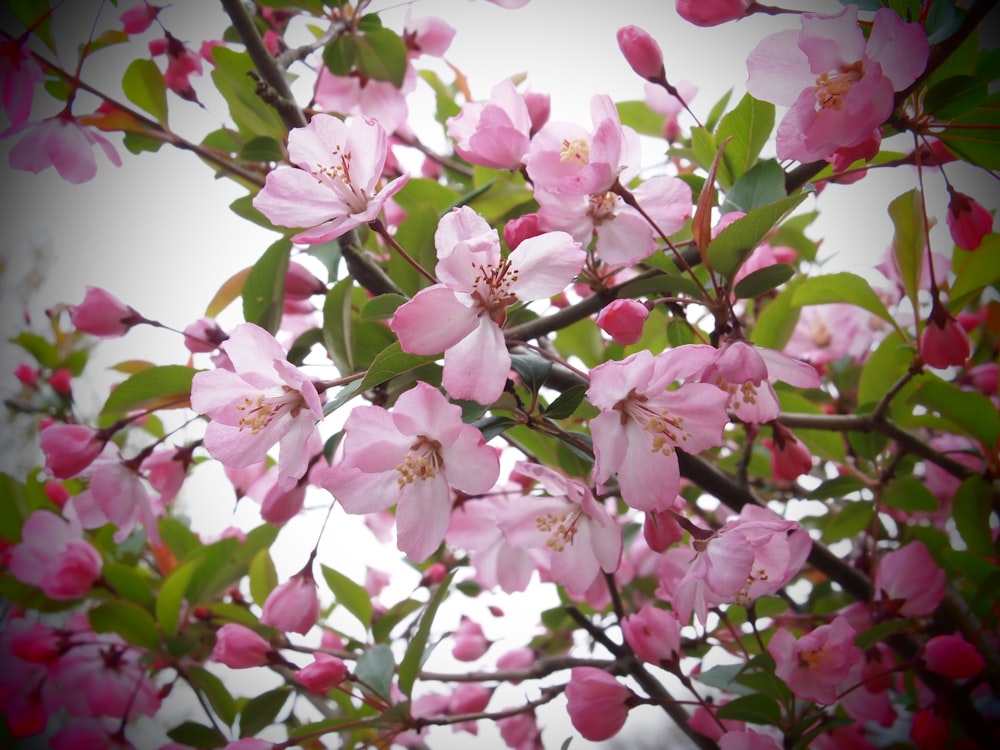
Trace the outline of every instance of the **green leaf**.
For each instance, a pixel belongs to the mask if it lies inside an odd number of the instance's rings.
[[[383,294],[371,298],[362,308],[359,314],[359,319],[364,321],[383,320],[391,318],[398,307],[408,300],[403,296],[395,294]]]
[[[887,208],[894,227],[893,253],[907,295],[915,309],[919,309],[918,297],[922,270],[926,233],[924,228],[922,197],[919,190],[912,189],[893,200]]]
[[[908,512],[935,512],[938,508],[938,502],[936,497],[927,487],[922,479],[911,474],[895,477],[889,484],[884,487],[880,497],[882,503],[887,506]]]
[[[257,695],[246,702],[240,713],[240,725],[239,729],[241,738],[252,737],[275,722],[276,717],[286,703],[291,691],[288,687],[280,687]]]
[[[104,579],[117,594],[127,600],[132,602],[147,610],[154,606],[155,598],[153,593],[152,584],[147,575],[143,575],[138,568],[107,561],[103,566],[101,572]]]
[[[947,121],[971,111],[984,102],[988,95],[988,87],[986,82],[975,77],[967,75],[951,77],[936,83],[930,87],[924,99],[924,111],[939,120]]]
[[[460,193],[455,190],[429,178],[411,178],[401,190],[394,196],[394,200],[404,209],[408,212],[422,205],[429,205],[439,213],[443,213],[450,209],[460,198]]]
[[[913,348],[904,341],[898,332],[891,331],[868,358],[861,371],[858,389],[858,404],[873,406],[882,399],[907,371],[913,359]]]
[[[815,489],[810,492],[808,497],[811,499],[820,499],[843,498],[858,492],[866,487],[865,483],[858,478],[848,475],[839,475],[825,481]]]
[[[737,682],[737,678],[748,666],[743,663],[718,665],[692,676],[694,679],[703,684],[724,691],[738,694],[747,695],[756,692],[750,688]]]
[[[158,67],[152,60],[140,58],[132,61],[128,66],[123,76],[122,83],[122,89],[128,99],[134,104],[151,115],[160,123],[166,124],[168,113],[166,93],[166,85],[162,74]]]
[[[271,245],[251,268],[245,280],[242,293],[244,319],[248,322],[257,324],[272,334],[277,332],[283,314],[284,286],[292,244],[288,239],[282,238]]]
[[[422,607],[423,603],[415,599],[406,599],[394,604],[385,612],[376,619],[371,628],[372,636],[375,643],[383,643],[389,640],[392,631],[399,623]]]
[[[746,93],[735,108],[722,117],[715,135],[717,143],[721,143],[728,137],[732,138],[725,150],[725,154],[719,172],[719,181],[726,189],[730,186],[753,166],[761,150],[768,140],[774,127],[775,109],[773,104],[756,99]]]
[[[263,548],[252,558],[249,568],[249,587],[251,596],[254,602],[262,607],[268,596],[278,585],[277,573],[272,559],[269,550]]]
[[[403,351],[398,341],[387,347],[375,357],[368,369],[367,374],[361,382],[361,390],[367,390],[383,383],[403,373],[439,359],[441,355],[415,355]]]
[[[708,170],[712,163],[718,150],[717,141],[713,135],[703,128],[695,126],[690,129],[691,144],[695,163],[703,169]]]
[[[572,415],[583,400],[587,387],[583,385],[575,385],[564,391],[543,410],[543,414],[546,418],[556,420],[568,418]]]
[[[165,634],[169,637],[175,636],[178,631],[180,612],[186,591],[195,573],[199,569],[198,560],[191,560],[180,565],[173,569],[162,585],[155,606],[156,618]]]
[[[165,365],[146,369],[128,378],[112,390],[104,404],[98,418],[98,424],[103,427],[108,426],[136,411],[181,408],[190,407],[191,382],[197,370],[193,368],[180,365]]]
[[[710,243],[707,253],[710,266],[728,278],[733,277],[746,258],[781,221],[789,213],[804,201],[809,194],[802,192],[782,199],[751,211],[722,230]]]
[[[752,272],[738,282],[733,289],[734,295],[740,299],[754,298],[766,294],[786,282],[795,274],[795,270],[791,265],[784,263],[775,263]]]
[[[537,393],[544,384],[552,369],[553,364],[550,360],[535,354],[524,354],[516,353],[511,355],[511,366],[520,377],[530,392]]]
[[[404,695],[410,696],[418,672],[429,653],[427,647],[430,636],[433,621],[441,604],[448,595],[450,586],[455,574],[453,570],[437,587],[433,593],[420,619],[417,629],[409,643],[399,668],[398,685]]]
[[[351,382],[341,388],[338,392],[336,397],[324,404],[323,409],[324,416],[328,416],[338,409],[362,391],[362,382],[360,379]]]
[[[204,546],[201,542],[199,536],[177,518],[169,517],[159,518],[158,528],[162,541],[180,562],[185,561],[190,554]]]
[[[129,643],[150,651],[156,651],[160,648],[161,637],[155,621],[149,612],[137,604],[127,601],[108,601],[88,611],[88,619],[93,630],[98,633],[115,632]]]
[[[954,384],[935,377],[928,377],[918,384],[911,397],[912,402],[923,406],[939,414],[965,433],[992,449],[1000,439],[1000,414],[991,400],[984,394],[962,389]]]
[[[222,747],[227,744],[226,738],[215,728],[207,726],[191,721],[186,721],[168,730],[166,735],[173,741],[184,746],[206,750]]]
[[[665,273],[647,278],[638,279],[625,284],[619,291],[618,298],[625,298],[677,296],[683,294],[699,300],[703,298],[702,292],[696,283],[686,276]]]
[[[362,35],[355,37],[355,44],[357,56],[356,64],[361,73],[371,79],[390,82],[398,88],[402,86],[406,70],[407,56],[407,48],[405,42],[396,32],[386,28],[378,28],[367,31]]]
[[[268,136],[257,136],[248,141],[239,151],[239,158],[244,161],[257,162],[277,162],[283,160],[285,155],[281,144],[273,138]]]
[[[477,421],[472,424],[482,432],[484,441],[488,441],[518,424],[518,422],[512,418],[500,415],[494,415]]]
[[[886,640],[890,636],[905,628],[911,627],[911,625],[904,617],[879,623],[857,634],[854,640],[855,645],[864,650],[870,648],[876,644]]]
[[[710,132],[714,130],[719,120],[725,111],[731,98],[733,93],[733,89],[729,89],[713,106],[706,119],[705,126]]]
[[[26,331],[22,331],[8,341],[26,350],[42,367],[54,369],[58,367],[60,361],[58,349],[55,344],[37,334]]]
[[[622,124],[632,128],[639,134],[657,138],[663,138],[666,119],[664,115],[654,112],[645,101],[639,100],[617,102],[616,107]]]
[[[359,681],[372,690],[379,697],[386,700],[390,698],[395,663],[391,649],[387,645],[379,644],[365,650],[358,659],[354,672]]]
[[[323,48],[322,57],[325,67],[336,76],[345,77],[351,73],[357,58],[357,49],[354,35],[348,34],[341,34]]]
[[[215,47],[211,53],[215,63],[211,73],[212,80],[219,92],[227,102],[231,117],[242,133],[254,136],[269,136],[282,143],[287,134],[287,130],[278,113],[271,105],[265,102],[257,92],[257,85],[250,74],[257,70],[248,53],[240,52],[224,47]]]
[[[323,577],[335,597],[336,604],[342,606],[359,620],[366,629],[371,627],[373,611],[373,607],[370,596],[365,588],[341,573],[325,565],[321,565]]]
[[[974,474],[965,479],[956,491],[952,503],[952,516],[955,520],[958,531],[971,553],[985,557],[995,557],[997,553],[991,530],[990,523],[994,499],[994,491],[989,482],[980,475]]]
[[[846,461],[846,451],[842,435],[828,430],[816,429],[804,429],[796,428],[793,433],[812,453],[824,459],[842,463]],[[823,410],[803,396],[800,390],[788,388],[783,385],[775,389],[782,411],[820,415]]]
[[[946,128],[938,134],[948,149],[965,160],[989,170],[1000,170],[1000,129],[996,128],[996,124],[1000,119],[1000,93],[989,96],[983,104],[975,109],[952,119]]]
[[[979,296],[983,289],[995,285],[1000,279],[1000,234],[994,233],[986,236],[976,252],[955,251],[952,262],[955,280],[949,291],[949,308],[956,313]]]
[[[785,174],[776,160],[770,159],[757,164],[738,179],[728,192],[720,209],[721,214],[736,211],[746,213],[783,199],[787,195],[785,187]]]
[[[352,353],[351,304],[353,281],[352,277],[346,277],[334,285],[327,294],[323,309],[323,337],[327,351],[338,371],[345,375],[353,374],[354,370]]]
[[[397,228],[395,239],[419,265],[425,269],[434,270],[437,260],[434,239],[440,217],[439,210],[429,203],[421,203],[408,211],[406,217]],[[389,259],[387,272],[400,289],[411,295],[428,284],[428,280],[398,253],[393,252]]]
[[[191,687],[201,693],[218,716],[227,726],[232,725],[236,716],[236,703],[224,682],[215,674],[200,666],[193,664],[189,664],[185,666],[184,675]]]
[[[868,501],[856,501],[844,503],[836,510],[832,510],[826,517],[822,530],[822,539],[829,544],[855,536],[867,528],[874,518],[874,505]]]
[[[834,303],[847,303],[860,307],[899,328],[883,302],[864,278],[849,272],[840,272],[806,278],[797,288],[792,301],[794,305],[801,306]]]
[[[773,699],[760,694],[751,694],[738,697],[718,707],[715,715],[721,720],[728,720],[745,721],[757,724],[779,725],[781,721],[781,713],[777,702]]]

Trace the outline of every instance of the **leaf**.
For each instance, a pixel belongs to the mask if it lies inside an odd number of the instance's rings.
[[[726,147],[725,141],[715,151],[708,169],[708,175],[696,202],[696,210],[692,220],[691,228],[694,241],[704,262],[711,267],[709,260],[706,254],[712,241],[711,237],[712,215],[716,200],[716,182],[720,161]],[[692,129],[692,134],[696,129]]]
[[[641,135],[659,138],[663,138],[666,119],[664,115],[654,112],[645,101],[639,100],[615,102],[621,124],[632,128]]]
[[[675,296],[685,294],[695,299],[703,299],[703,293],[696,283],[686,276],[664,273],[648,278],[644,278],[629,282],[620,289],[618,294],[619,298],[626,298]]]
[[[404,209],[408,212],[422,205],[429,205],[442,214],[456,204],[460,197],[460,193],[434,180],[427,178],[411,178],[401,190],[394,196],[394,200]]]
[[[373,639],[375,643],[383,643],[389,640],[392,629],[410,615],[422,607],[423,603],[414,599],[406,599],[392,605],[373,622],[371,629]]]
[[[716,665],[702,672],[692,675],[693,678],[704,685],[728,692],[747,695],[755,692],[750,688],[736,681],[737,677],[747,668],[745,663],[731,664]]]
[[[268,596],[278,585],[277,573],[272,559],[268,549],[260,550],[252,559],[249,568],[249,589],[253,601],[262,607]]]
[[[939,120],[947,121],[971,111],[984,102],[988,95],[988,87],[986,82],[970,75],[958,75],[942,80],[931,86],[924,99],[924,111]]]
[[[394,314],[397,308],[407,301],[406,297],[396,294],[381,294],[370,299],[362,308],[359,315],[359,319],[364,321],[381,320],[390,319]]]
[[[323,48],[322,57],[324,64],[328,70],[336,76],[345,77],[351,73],[357,56],[357,49],[355,43],[355,36],[350,34],[341,34]]]
[[[536,394],[544,384],[552,369],[553,364],[551,360],[534,354],[522,354],[516,353],[511,355],[511,367],[518,374],[529,391]]]
[[[205,317],[215,318],[236,299],[241,296],[246,279],[251,269],[247,267],[237,272],[227,279],[217,291],[205,310]]]
[[[473,422],[474,426],[483,434],[484,441],[488,441],[504,432],[519,423],[512,418],[500,415],[495,415]]]
[[[729,89],[713,106],[706,119],[705,126],[710,132],[714,130],[719,120],[724,113],[733,93],[733,89]]]
[[[439,359],[441,355],[415,355],[403,351],[398,341],[387,347],[375,357],[368,369],[367,373],[361,383],[361,390],[367,390],[383,383],[403,373]]]
[[[886,506],[908,512],[935,512],[938,508],[938,500],[920,477],[909,474],[895,477],[889,484],[884,487],[880,497],[881,502]]]
[[[289,239],[282,238],[271,245],[251,268],[244,282],[242,295],[244,320],[256,324],[273,334],[277,332],[283,313],[284,287],[292,245]]]
[[[953,269],[955,273],[955,280],[949,291],[949,308],[957,312],[978,296],[984,288],[995,285],[1000,279],[1000,234],[986,235],[977,251],[973,252],[955,251],[953,258]]]
[[[913,359],[913,350],[896,331],[890,331],[874,352],[870,354],[861,371],[857,397],[859,405],[874,407],[907,371]]]
[[[717,718],[721,720],[728,720],[745,721],[757,724],[779,725],[781,721],[781,713],[777,702],[772,698],[759,694],[751,694],[738,697],[718,707],[716,711]]]
[[[379,644],[365,650],[358,659],[355,667],[354,674],[359,680],[379,697],[385,700],[390,699],[395,664],[392,652],[388,645]]]
[[[989,482],[980,475],[974,474],[965,479],[956,491],[952,503],[952,514],[958,531],[971,553],[985,557],[995,557],[997,552],[991,529],[990,522],[994,499],[994,491]]]
[[[269,136],[282,143],[287,134],[286,128],[276,110],[257,94],[257,85],[249,73],[257,70],[248,53],[240,52],[224,47],[215,47],[211,54],[215,64],[211,73],[212,80],[219,92],[227,102],[230,114],[242,133],[258,136]]]
[[[123,76],[122,83],[122,89],[128,99],[134,104],[151,115],[160,123],[166,124],[168,113],[166,93],[166,86],[163,75],[156,64],[152,60],[140,58],[132,61],[128,66]]]
[[[831,510],[825,518],[822,530],[822,539],[829,544],[855,536],[869,526],[874,517],[874,506],[871,502],[862,500],[844,503],[838,510]]]
[[[275,722],[276,717],[286,703],[291,691],[288,687],[279,687],[257,695],[248,700],[241,710],[239,732],[241,738],[252,737]]]
[[[919,295],[926,234],[923,218],[923,205],[921,193],[915,188],[893,199],[887,210],[894,226],[893,253],[907,296],[911,301],[915,310],[919,309],[918,294]]]
[[[139,568],[112,562],[105,562],[101,572],[104,579],[117,594],[125,599],[135,603],[144,609],[152,608],[155,600],[151,582],[139,572]]]
[[[203,694],[212,708],[223,722],[228,726],[233,724],[236,716],[236,703],[225,684],[218,676],[206,669],[195,664],[187,664],[184,671],[184,676],[193,688]]]
[[[1000,94],[992,94],[982,105],[973,110],[951,120],[947,127],[937,135],[950,151],[973,164],[991,170],[1000,170],[1000,129],[996,128],[996,124],[1000,119]]]
[[[782,199],[751,211],[725,228],[713,239],[708,247],[707,254],[710,266],[728,278],[732,278],[746,258],[781,221],[789,213],[804,201],[810,193],[802,192]]]
[[[94,631],[100,633],[115,632],[129,643],[150,651],[156,651],[160,648],[161,637],[155,621],[149,612],[137,604],[127,601],[108,601],[88,611],[88,619]]]
[[[954,384],[935,377],[928,377],[918,384],[911,397],[911,401],[936,412],[968,435],[978,440],[991,450],[1000,442],[1000,415],[990,398],[981,393],[963,389]]]
[[[244,161],[257,162],[277,162],[283,160],[285,156],[284,150],[280,142],[269,136],[257,136],[248,141],[239,151],[239,159]]]
[[[324,416],[328,416],[338,409],[359,393],[362,391],[362,382],[360,379],[351,382],[341,388],[336,397],[323,405],[323,412]]]
[[[855,635],[854,644],[863,650],[867,650],[876,644],[886,640],[890,636],[905,628],[912,627],[904,617],[876,624]]]
[[[197,371],[193,368],[180,365],[166,365],[146,369],[128,378],[111,391],[101,410],[98,420],[100,427],[108,426],[136,411],[189,407],[192,380]]]
[[[453,569],[437,587],[433,593],[420,619],[417,629],[409,643],[399,667],[398,685],[404,695],[410,696],[416,677],[417,673],[428,655],[427,646],[433,621],[441,604],[448,595],[450,586],[455,574]]]
[[[820,429],[804,429],[796,428],[793,433],[812,453],[824,459],[842,463],[846,461],[846,451],[842,435],[838,433]],[[797,389],[792,389],[783,385],[774,389],[778,397],[782,412],[791,412],[821,415],[822,411],[817,405],[810,401]]]
[[[351,353],[351,320],[350,307],[353,278],[347,277],[336,283],[328,292],[323,306],[323,339],[328,353],[338,370],[345,375],[354,374],[353,359]]]
[[[167,736],[176,743],[184,746],[206,750],[222,747],[227,744],[227,740],[219,731],[214,728],[191,721],[185,721],[180,724],[167,730]]]
[[[771,134],[774,127],[775,109],[773,104],[756,99],[746,93],[735,108],[722,117],[716,132],[716,140],[721,143],[730,137],[719,171],[719,181],[725,187],[729,187],[752,167]]]
[[[786,197],[785,173],[774,159],[758,163],[738,179],[728,192],[720,209],[721,214],[736,211],[747,213],[754,209],[763,207]]]
[[[356,56],[356,65],[362,74],[371,79],[390,82],[398,88],[402,87],[407,65],[407,46],[398,33],[390,29],[380,27],[366,32],[355,37]]]
[[[370,596],[365,588],[341,573],[325,565],[321,565],[323,577],[334,596],[337,604],[343,607],[358,619],[366,629],[370,628],[372,623],[373,607]]]
[[[184,563],[174,568],[162,585],[155,606],[156,618],[162,630],[168,637],[177,635],[180,613],[185,594],[190,582],[198,568],[198,561],[194,560]]]
[[[797,288],[792,300],[794,305],[800,306],[835,303],[846,303],[860,307],[889,322],[898,330],[898,326],[880,298],[865,279],[849,271],[806,278]]]
[[[750,299],[766,294],[787,281],[795,274],[795,270],[791,265],[784,263],[775,263],[752,272],[738,282],[733,289],[735,297],[741,299]]]
[[[543,414],[546,418],[556,420],[568,418],[574,413],[582,401],[588,387],[582,384],[573,386],[564,391],[543,410]]]

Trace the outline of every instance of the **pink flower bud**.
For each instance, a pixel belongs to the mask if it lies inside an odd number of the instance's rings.
[[[565,689],[567,708],[572,724],[583,737],[591,741],[602,741],[615,736],[623,727],[630,709],[630,702],[635,697],[631,690],[617,681],[614,677],[603,670],[592,667],[577,667],[571,670],[571,678]]]
[[[44,428],[39,435],[40,446],[45,456],[45,467],[47,472],[58,479],[65,479],[75,476],[88,467],[101,452],[106,442],[96,430],[82,425],[57,423]]]
[[[299,263],[290,262],[286,273],[284,290],[286,299],[304,300],[318,294],[325,294],[327,290],[325,284],[307,269]]]
[[[968,195],[950,189],[950,199],[946,221],[955,244],[960,248],[969,251],[973,251],[978,249],[984,237],[992,231],[993,225],[993,216],[988,210]]]
[[[220,344],[227,340],[228,336],[215,321],[209,318],[202,318],[188,325],[184,330],[184,345],[192,353],[209,353],[218,349]]]
[[[234,623],[228,623],[219,628],[216,634],[216,642],[212,652],[212,659],[232,668],[237,669],[248,668],[268,664],[268,656],[272,649],[269,643],[257,633],[245,626]]]
[[[349,671],[346,665],[341,659],[318,651],[314,656],[314,662],[296,672],[296,676],[299,682],[312,692],[321,695],[326,693],[333,687],[348,678]]]
[[[39,370],[23,362],[15,369],[14,374],[17,379],[24,385],[33,388],[37,385],[40,374]]]
[[[143,3],[123,12],[120,16],[124,31],[129,35],[145,32],[156,18],[161,9],[159,6],[153,6],[144,1]]]
[[[485,636],[481,626],[469,617],[463,615],[453,637],[455,642],[451,654],[460,661],[474,661],[486,653],[491,643]]]
[[[636,343],[641,339],[644,324],[649,314],[649,310],[644,304],[632,299],[621,299],[613,301],[600,312],[595,323],[610,336],[614,342],[624,346]]]
[[[910,730],[910,739],[922,750],[944,750],[947,746],[950,733],[950,725],[948,719],[943,716],[932,707],[917,712],[913,717]]]
[[[675,660],[680,652],[680,621],[673,611],[661,609],[650,605],[644,605],[639,611],[624,618],[621,622],[622,631],[625,639],[638,658],[653,665],[661,665]]]
[[[530,132],[532,135],[538,132],[549,120],[551,108],[550,95],[531,91],[524,91],[523,98],[528,111],[531,125]]]
[[[122,335],[143,320],[135,310],[101,288],[87,286],[84,300],[79,305],[70,306],[71,322],[77,330],[103,338],[114,338]]]
[[[52,480],[47,480],[43,485],[43,490],[46,496],[57,506],[62,509],[71,496],[69,490],[60,482]]]
[[[66,368],[58,368],[48,377],[47,381],[54,391],[59,394],[68,398],[72,393],[72,373]]]
[[[685,533],[669,511],[646,512],[643,527],[643,535],[647,545],[653,552],[663,552],[675,543],[681,540]]]
[[[307,633],[318,620],[319,610],[319,602],[316,585],[308,566],[304,572],[297,574],[273,590],[266,599],[260,621],[284,632]]]
[[[650,80],[657,80],[664,77],[664,67],[662,51],[657,42],[644,30],[634,25],[629,25],[619,29],[617,33],[617,39],[619,47],[627,62],[636,73],[643,78]]]
[[[964,330],[942,304],[934,303],[930,317],[921,333],[919,341],[919,352],[925,363],[931,367],[942,369],[952,366],[963,366],[969,357],[971,352],[969,340]]]
[[[436,562],[428,566],[421,579],[420,585],[425,586],[440,584],[448,574],[448,570],[447,566],[440,562]]]
[[[959,635],[942,635],[931,638],[924,646],[924,658],[927,668],[933,672],[954,679],[963,679],[973,677],[981,671],[986,663],[975,647]]]
[[[779,424],[775,424],[773,428],[774,440],[766,439],[762,442],[771,452],[771,468],[774,478],[779,481],[794,482],[800,475],[809,473],[812,468],[812,456],[808,449],[788,430]]]
[[[676,0],[676,11],[684,19],[696,25],[704,27],[717,25],[744,17],[752,3],[751,0]]]
[[[535,213],[523,215],[507,222],[504,226],[503,231],[503,237],[505,242],[511,250],[516,249],[519,244],[525,240],[544,233],[539,224],[539,215]]]

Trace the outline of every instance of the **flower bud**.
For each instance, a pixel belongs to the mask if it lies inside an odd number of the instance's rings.
[[[631,67],[639,76],[648,80],[658,80],[664,77],[664,67],[662,51],[659,45],[648,33],[636,26],[632,25],[620,28],[617,33],[617,39],[620,50]]]
[[[613,301],[600,312],[595,323],[610,336],[617,343],[624,346],[633,344],[641,340],[644,324],[649,314],[649,310],[644,304],[632,299],[621,299]]]
[[[322,695],[338,684],[348,678],[349,671],[346,665],[341,659],[318,651],[314,656],[314,662],[296,672],[296,676],[299,682],[311,692]]]
[[[624,725],[630,708],[630,702],[635,697],[631,690],[617,681],[614,677],[603,670],[592,667],[577,667],[571,670],[571,678],[565,689],[567,708],[572,724],[584,738],[594,742],[609,739],[618,733]]]
[[[946,221],[953,239],[957,247],[969,251],[977,250],[981,244],[984,237],[992,231],[993,225],[993,216],[988,210],[968,195],[950,189],[950,199]]]
[[[808,449],[787,429],[776,423],[773,428],[774,440],[763,440],[764,445],[771,451],[771,468],[774,478],[779,481],[794,482],[800,475],[809,473],[812,468],[812,456]]]
[[[216,634],[216,642],[212,652],[212,659],[232,668],[239,669],[265,665],[268,661],[268,655],[272,650],[270,644],[261,636],[247,627],[236,623],[227,623],[219,628]]]
[[[954,679],[963,679],[973,677],[981,671],[986,663],[975,647],[959,635],[942,635],[931,638],[924,646],[924,660],[928,669],[933,672]]]
[[[952,366],[963,366],[969,357],[971,352],[969,340],[963,328],[942,304],[935,302],[930,316],[919,338],[919,349],[920,355],[926,364],[934,368],[942,369]]]
[[[58,479],[65,479],[75,476],[88,467],[101,452],[106,441],[102,439],[98,431],[83,425],[55,423],[41,430],[39,439],[41,448],[45,456],[45,467],[47,472]]]
[[[491,643],[485,636],[481,626],[469,617],[463,615],[454,636],[455,643],[451,654],[460,661],[474,661],[482,656],[488,650]]]
[[[130,328],[144,320],[135,310],[101,288],[87,286],[84,301],[78,305],[70,306],[71,322],[77,330],[103,338],[116,338],[127,332]]]
[[[658,666],[676,659],[680,652],[680,621],[674,612],[645,604],[639,611],[624,618],[621,622],[622,631],[625,639],[638,658],[648,663]]]
[[[273,590],[266,599],[260,621],[284,632],[307,633],[318,620],[319,612],[319,601],[315,582],[308,567],[303,572],[296,575]]]
[[[683,18],[693,24],[704,27],[714,26],[744,17],[752,4],[751,0],[676,0],[676,11]]]

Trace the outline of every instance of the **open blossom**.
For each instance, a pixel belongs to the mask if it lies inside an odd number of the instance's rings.
[[[820,626],[798,639],[784,627],[777,629],[768,645],[768,650],[775,661],[775,674],[788,685],[796,697],[826,705],[834,704],[840,691],[852,686],[859,678],[863,663],[862,649],[854,645],[855,631],[843,616],[838,616],[829,624]]]
[[[931,615],[942,600],[947,578],[946,574],[936,563],[925,545],[919,541],[913,541],[898,549],[884,554],[880,557],[874,578],[874,591],[888,610],[906,617]]]
[[[203,69],[202,60],[198,53],[189,48],[182,42],[167,32],[165,37],[149,41],[149,48],[151,55],[156,56],[164,54],[167,56],[167,66],[163,75],[165,83],[169,89],[184,99],[190,101],[197,101],[197,95],[190,81],[190,77],[195,74],[200,75]]]
[[[88,592],[93,584],[100,576],[103,562],[100,553],[83,538],[83,530],[78,520],[72,517],[65,519],[49,511],[37,510],[27,518],[21,530],[22,540],[11,549],[8,567],[12,575],[21,582],[40,588],[45,595],[54,600],[70,600],[79,598]]]
[[[592,369],[587,397],[602,412],[590,421],[595,453],[595,481],[601,486],[617,473],[622,499],[636,509],[647,511],[662,510],[672,505],[679,491],[680,477],[676,448],[695,453],[721,444],[723,428],[729,420],[725,410],[727,394],[714,386],[702,383],[686,383],[677,390],[667,390],[677,378],[688,347],[677,347],[654,357],[648,350],[639,351],[623,360],[606,362]]]
[[[883,7],[875,15],[868,40],[857,23],[858,6],[848,5],[837,15],[802,14],[801,29],[782,31],[765,38],[749,56],[747,90],[756,98],[790,108],[779,125],[776,138],[777,157],[805,162],[829,158],[840,148],[854,146],[866,140],[891,115],[894,104],[894,93],[909,86],[924,69],[929,49],[927,38],[920,24],[904,22],[895,11]]]
[[[508,306],[515,302],[545,299],[560,292],[580,272],[586,253],[564,232],[551,232],[526,239],[505,259],[501,258],[499,235],[470,207],[463,207],[443,216],[435,234],[438,261],[436,272],[442,282],[423,289],[396,311],[389,325],[399,338],[402,349],[413,354],[435,354],[444,351],[443,385],[452,397],[490,404],[502,395],[511,362],[502,330]]]
[[[514,468],[518,474],[535,480],[547,494],[542,496],[531,495],[509,506],[499,525],[511,546],[540,550],[548,556],[550,577],[574,595],[584,594],[602,572],[611,573],[618,569],[622,550],[622,535],[619,525],[596,500],[585,485],[543,465],[518,461]]]
[[[485,654],[492,643],[485,635],[481,625],[476,621],[466,615],[462,615],[458,626],[452,635],[454,642],[452,649],[452,654],[457,660],[467,662],[475,661]]]
[[[121,158],[112,144],[94,129],[83,125],[73,116],[65,112],[37,123],[24,122],[13,130],[6,131],[5,136],[28,129],[27,133],[9,151],[9,164],[13,169],[29,171],[35,174],[53,166],[63,179],[74,184],[84,183],[94,178],[97,171],[97,164],[93,150],[96,145],[116,167],[122,164]]]
[[[385,129],[377,121],[361,117],[354,119],[350,124],[330,115],[316,114],[306,127],[293,129],[288,136],[288,158],[297,167],[276,169],[268,173],[264,186],[253,200],[253,206],[275,224],[288,227],[311,227],[293,236],[293,241],[308,244],[324,242],[333,239],[358,226],[375,220],[387,199],[402,188],[407,178],[402,175],[380,189],[378,185],[388,151],[388,140]]]
[[[337,465],[317,478],[317,482],[328,489],[348,513],[365,514],[380,511],[396,504],[397,546],[414,561],[425,560],[441,543],[449,524],[452,507],[452,487],[468,494],[479,494],[489,490],[499,477],[499,459],[494,449],[486,445],[479,430],[462,422],[460,407],[450,403],[438,390],[422,381],[399,397],[391,412],[379,406],[357,407],[351,413],[344,424],[343,457]]]
[[[599,741],[609,739],[618,733],[624,725],[631,706],[630,702],[635,696],[631,690],[605,671],[594,667],[574,667],[571,672],[571,678],[565,689],[567,708],[572,724],[583,737],[592,741]]]
[[[211,418],[205,434],[205,445],[211,456],[226,466],[245,466],[263,461],[268,451],[275,443],[279,444],[279,486],[288,490],[304,475],[311,457],[320,447],[315,423],[323,417],[320,398],[314,385],[304,374],[287,361],[284,350],[268,332],[254,324],[246,323],[236,326],[221,348],[228,356],[235,370],[217,369],[197,373],[192,381],[191,403],[194,410]]]
[[[923,653],[923,657],[927,667],[931,671],[953,679],[963,679],[973,677],[986,666],[986,662],[973,645],[964,639],[960,634],[935,636],[926,642]]]
[[[464,104],[459,114],[448,119],[446,124],[448,136],[454,140],[456,152],[469,162],[496,169],[518,169],[529,146],[532,129],[532,120],[525,96],[518,92],[510,79],[505,79],[493,87],[490,98],[486,103],[470,102]]]

